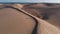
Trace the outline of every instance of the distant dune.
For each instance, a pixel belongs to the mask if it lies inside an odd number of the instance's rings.
[[[49,4],[51,5],[47,4],[34,4],[30,5],[28,4],[24,6],[23,9],[27,12],[29,13],[42,19],[43,17],[44,19],[45,20],[49,22],[57,27],[59,27],[60,29],[60,4]]]

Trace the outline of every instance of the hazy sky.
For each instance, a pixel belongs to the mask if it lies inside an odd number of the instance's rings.
[[[26,2],[35,2],[39,3],[41,2],[45,2],[52,3],[50,2],[55,3],[60,3],[60,0],[0,0],[0,2],[23,2],[21,3]]]
[[[45,2],[52,3],[50,2],[55,3],[60,3],[60,0],[41,0],[41,2]]]

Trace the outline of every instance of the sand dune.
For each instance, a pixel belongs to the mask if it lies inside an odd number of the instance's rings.
[[[51,6],[47,6],[44,3],[43,6],[41,4],[33,4],[33,5],[27,6],[25,7],[25,9],[23,8],[25,11],[35,16],[39,17],[39,18],[45,18],[44,20],[48,21],[49,22],[57,27],[59,27],[60,28],[60,4],[53,4]],[[32,7],[31,9],[30,7]],[[40,5],[41,5],[41,6]],[[42,7],[41,6],[42,6]],[[35,8],[36,7],[36,8]]]
[[[11,9],[11,8],[0,9],[0,34],[31,34],[32,31],[35,25],[35,21],[32,18],[14,9]],[[58,9],[47,9],[45,8],[41,10],[41,13],[43,13],[43,14],[47,12],[47,14],[48,14],[49,18],[46,21],[42,19],[40,19],[38,17],[35,17],[37,20],[38,21],[38,34],[60,34],[60,27],[59,26],[60,26],[60,19],[59,18],[60,18],[60,15],[59,14],[60,14],[60,9],[59,10]],[[40,10],[37,10],[40,11]],[[42,12],[42,11],[44,11]],[[45,12],[45,11],[47,11]],[[26,20],[26,19],[28,19]],[[14,6],[14,5],[13,5]],[[35,10],[35,9],[34,10]],[[57,12],[56,12],[57,11]],[[33,12],[32,13],[33,13]],[[39,12],[40,13],[40,12]],[[44,12],[44,13],[43,12]],[[35,15],[35,14],[34,15]],[[41,15],[42,16],[42,15]],[[48,21],[48,22],[47,22]]]

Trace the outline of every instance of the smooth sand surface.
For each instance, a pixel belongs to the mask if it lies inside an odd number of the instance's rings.
[[[14,9],[8,8],[3,8],[5,9],[0,9],[0,34],[31,34],[32,31],[35,25],[35,21],[30,17]]]

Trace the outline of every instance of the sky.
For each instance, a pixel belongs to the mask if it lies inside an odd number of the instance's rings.
[[[32,3],[42,3],[40,2],[45,3],[43,2],[50,3],[60,3],[60,0],[0,0],[0,2],[18,2],[27,3],[25,2]]]

